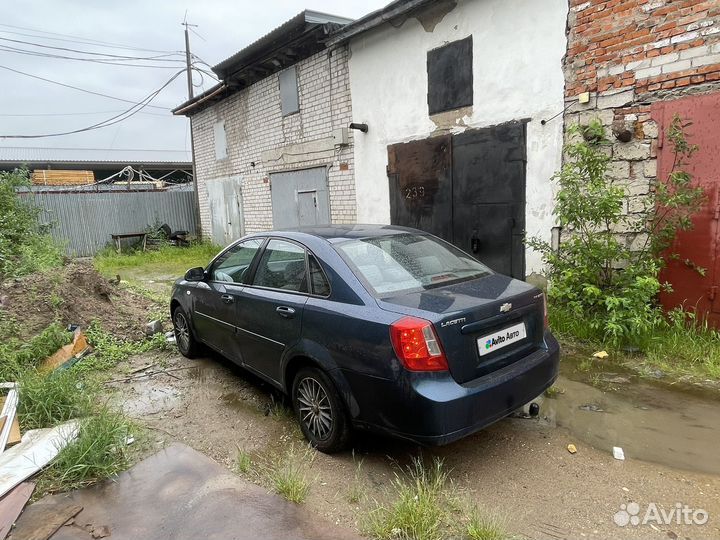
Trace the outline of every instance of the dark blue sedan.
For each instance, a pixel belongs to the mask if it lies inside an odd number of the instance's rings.
[[[248,235],[227,247],[204,268],[193,268],[175,284],[171,306],[177,344],[181,354],[192,358],[204,344],[262,378],[289,395],[305,437],[322,452],[334,452],[347,446],[353,428],[370,429],[425,444],[442,445],[473,433],[516,410],[543,392],[558,376],[559,345],[548,330],[544,294],[529,284],[495,273],[469,255],[438,238],[414,229],[375,225],[340,225]]]

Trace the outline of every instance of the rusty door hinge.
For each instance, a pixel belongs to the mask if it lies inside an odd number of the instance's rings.
[[[718,287],[716,286],[712,286],[708,289],[708,293],[707,295],[710,301],[714,301],[716,296]]]

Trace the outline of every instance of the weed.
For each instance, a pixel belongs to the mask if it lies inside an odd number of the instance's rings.
[[[314,458],[314,451],[308,447],[303,451],[297,451],[295,445],[291,445],[286,453],[276,458],[266,465],[263,471],[277,493],[293,503],[299,504],[305,501],[310,488],[310,482],[308,478],[308,470]]]
[[[76,364],[75,369],[83,371],[107,369],[135,354],[139,354],[153,350],[164,350],[168,347],[166,339],[163,333],[156,334],[142,341],[134,342],[122,340],[104,331],[98,321],[93,321],[86,330],[88,341],[95,349],[94,354],[85,358],[82,362]]]
[[[110,478],[126,468],[129,463],[128,437],[137,435],[137,428],[123,415],[102,407],[92,416],[81,421],[78,438],[60,451],[56,459],[41,479],[41,488],[46,492],[61,491],[85,487],[103,479]]]
[[[565,390],[557,386],[553,385],[545,390],[544,395],[549,398],[553,399],[560,395],[564,394]]]
[[[86,416],[91,412],[93,397],[96,393],[96,387],[89,381],[82,381],[75,369],[57,371],[47,375],[42,374],[34,369],[27,369],[18,374],[19,393],[18,416],[23,429],[32,429],[52,426],[71,419]]]
[[[360,461],[356,463],[354,478],[348,493],[348,502],[352,504],[357,504],[366,498],[366,493],[361,481],[360,476],[363,463],[361,458]],[[353,460],[355,463],[355,455],[353,450]]]
[[[376,538],[431,539],[440,538],[448,519],[448,515],[444,505],[446,496],[444,489],[448,479],[442,460],[435,458],[430,467],[426,467],[421,458],[414,458],[412,462],[402,474],[396,476],[392,485],[395,492],[395,501],[388,506],[377,504],[375,509],[369,514],[365,525],[366,533]]]
[[[478,509],[474,509],[471,513],[466,528],[466,537],[472,540],[496,540],[507,536],[505,521],[497,516],[481,513]]]
[[[72,340],[72,335],[57,323],[53,323],[39,334],[27,342],[23,342],[14,336],[7,336],[0,345],[0,356],[3,360],[0,366],[0,378],[7,380],[12,380],[18,377],[23,370],[31,369],[37,367],[41,361]],[[17,323],[9,321],[3,331],[7,333],[10,329],[17,328]]]
[[[247,474],[251,469],[252,464],[252,460],[250,454],[242,449],[238,447],[238,451],[235,463],[235,471],[240,474]]]

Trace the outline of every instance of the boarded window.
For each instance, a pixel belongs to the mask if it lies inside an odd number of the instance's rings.
[[[285,116],[299,111],[299,100],[297,78],[296,67],[294,66],[279,73],[279,78],[280,94],[282,115]]]
[[[225,125],[224,121],[219,121],[214,124],[214,136],[215,154],[216,160],[219,160],[227,158],[227,143],[226,136]]]
[[[462,40],[456,41],[439,48],[427,52],[428,87],[428,102],[430,115],[449,110],[455,109],[473,104],[472,36]]]

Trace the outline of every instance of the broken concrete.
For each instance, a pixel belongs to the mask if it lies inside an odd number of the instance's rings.
[[[21,531],[42,520],[58,506],[70,503],[84,508],[73,520],[52,535],[53,539],[91,539],[108,532],[113,539],[159,538],[172,539],[267,539],[301,538],[340,539],[357,537],[352,533],[322,520],[304,507],[293,504],[242,479],[204,455],[182,444],[176,443],[141,462],[111,481],[95,487],[58,495],[48,496],[27,508],[17,522],[17,530]]]

